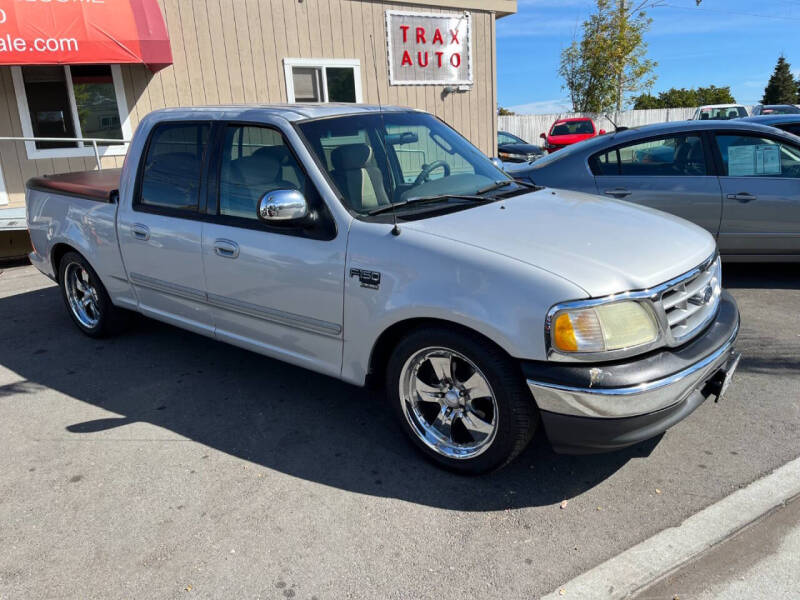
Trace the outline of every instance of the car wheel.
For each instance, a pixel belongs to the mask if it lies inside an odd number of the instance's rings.
[[[81,255],[75,252],[68,252],[62,257],[59,267],[59,281],[63,298],[72,319],[82,332],[91,337],[105,337],[119,332],[125,327],[129,318],[128,312],[113,305],[107,292],[95,271]]]
[[[538,415],[532,396],[525,386],[518,366],[503,352],[476,335],[442,327],[419,329],[406,337],[398,344],[389,360],[387,371],[387,393],[403,428],[417,448],[438,465],[464,474],[479,474],[497,469],[508,463],[524,449],[533,436],[538,420]]]

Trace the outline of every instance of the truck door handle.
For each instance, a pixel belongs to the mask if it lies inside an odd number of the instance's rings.
[[[621,188],[614,188],[616,189],[605,190],[605,194],[619,199],[624,198],[629,196],[633,193],[627,189]]]
[[[150,231],[148,227],[143,224],[137,223],[132,226],[131,231],[132,236],[138,240],[145,241],[149,240],[150,236]]]
[[[731,200],[736,200],[745,203],[753,201],[757,199],[757,197],[751,194],[747,193],[738,193],[736,194],[727,194],[727,198]]]
[[[231,240],[221,239],[217,239],[214,243],[214,250],[217,255],[221,257],[234,259],[239,256],[239,245]]]

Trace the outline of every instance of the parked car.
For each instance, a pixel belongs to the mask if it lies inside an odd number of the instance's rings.
[[[691,120],[726,120],[747,117],[748,113],[745,107],[735,104],[719,104],[715,105],[710,105],[697,108]]]
[[[784,131],[800,136],[800,114],[777,114],[775,115],[764,115],[753,117],[749,117],[741,119],[742,121],[749,122],[775,127]]]
[[[687,219],[703,227],[717,237],[720,251],[729,260],[800,260],[800,140],[787,132],[744,120],[727,121],[694,121],[663,123],[611,134],[544,158],[514,175],[528,178],[536,184],[591,193],[598,193],[665,211]]]
[[[773,115],[800,114],[800,108],[794,105],[785,104],[783,105],[758,105],[753,108],[749,116]]]
[[[550,154],[565,147],[596,136],[605,134],[605,130],[597,130],[594,121],[590,118],[584,118],[575,118],[561,119],[554,122],[547,134],[543,133],[539,136],[545,141],[545,148]]]
[[[37,177],[27,183],[27,213],[37,269],[58,282],[70,316],[80,330],[96,338],[119,330],[129,310],[358,385],[382,381],[399,424],[422,453],[443,467],[474,474],[503,466],[526,447],[540,420],[551,443],[560,451],[586,452],[622,447],[656,435],[691,413],[706,397],[723,395],[739,358],[733,347],[740,323],[736,303],[721,287],[720,263],[712,235],[688,222],[652,210],[579,193],[539,189],[512,180],[466,140],[432,115],[407,109],[348,105],[165,109],[144,117],[135,133],[122,170]],[[271,402],[265,380],[265,407]]]
[[[539,158],[544,155],[544,151],[540,146],[529,143],[517,136],[505,131],[498,131],[498,155],[501,161],[509,163],[520,163],[531,162]]]

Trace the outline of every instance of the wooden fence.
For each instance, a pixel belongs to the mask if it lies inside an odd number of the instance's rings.
[[[612,118],[616,126],[633,127],[656,123],[673,121],[688,120],[693,116],[696,108],[676,108],[668,109],[636,110],[608,113],[604,115],[573,113],[541,114],[527,115],[499,116],[498,121],[498,130],[509,132],[535,144],[540,143],[540,134],[548,131],[555,120],[564,118],[577,117],[589,117],[593,118],[598,128],[610,131],[616,129],[608,117]],[[748,114],[752,107],[747,106]]]

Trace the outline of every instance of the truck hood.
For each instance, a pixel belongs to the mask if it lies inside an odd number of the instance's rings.
[[[715,252],[715,240],[707,231],[680,218],[637,205],[573,191],[547,189],[445,215],[403,223],[402,227],[477,247],[548,271],[570,281],[583,289],[591,297],[647,288],[667,281],[694,268]]]

